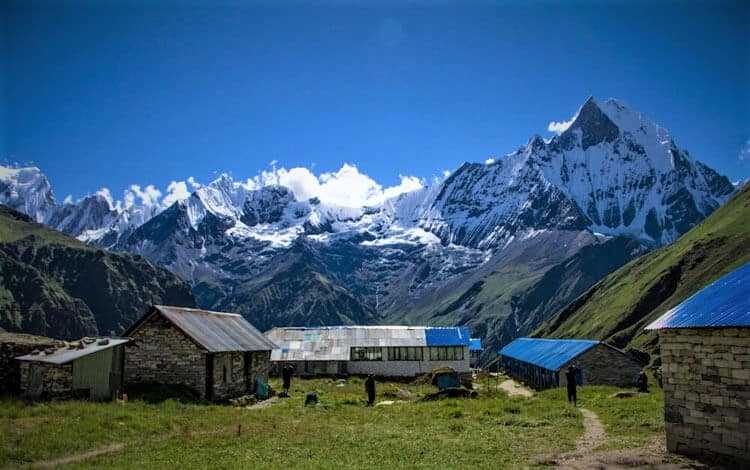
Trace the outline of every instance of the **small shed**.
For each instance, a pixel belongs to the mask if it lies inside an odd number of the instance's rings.
[[[266,380],[268,375],[271,351],[276,346],[240,315],[236,314],[187,308],[156,305],[126,331],[125,335],[134,339],[126,348],[125,373],[126,387],[135,384],[150,384],[183,385],[193,389],[203,398],[210,400],[220,400],[248,393],[254,393],[258,378]]]
[[[17,358],[20,363],[20,380],[22,392],[30,398],[87,398],[95,400],[111,400],[123,390],[123,347],[130,340],[123,338],[84,338],[79,341],[70,343],[63,347],[38,350]]]
[[[483,350],[483,347],[480,338],[470,338],[469,348],[470,356],[470,368],[474,369],[478,368],[480,359],[480,355]]]
[[[372,374],[383,377],[408,377],[430,372],[441,366],[447,366],[460,373],[469,372],[469,330],[465,327],[383,326],[331,326],[327,327],[297,327],[275,328],[265,333],[279,347],[272,352],[272,361],[277,365],[288,363],[294,366],[296,374],[329,374]]]
[[[501,366],[513,377],[526,383],[537,389],[543,389],[566,386],[567,382],[565,374],[568,365],[573,364],[580,370],[577,380],[579,385],[603,385],[626,386],[633,385],[638,374],[642,369],[640,364],[625,352],[602,341],[578,339],[555,339],[519,338],[503,348],[499,353]]]
[[[662,363],[662,372],[665,406],[665,423],[668,451],[691,455],[718,456],[737,462],[737,467],[750,468],[750,262],[746,264],[717,280],[666,313],[645,328],[658,332]]]
[[[50,338],[26,334],[16,333],[0,332],[0,395],[17,395],[20,391],[20,368],[21,362],[16,359],[17,357],[28,354],[35,350],[42,350],[52,348],[56,349],[64,346],[64,342]]]

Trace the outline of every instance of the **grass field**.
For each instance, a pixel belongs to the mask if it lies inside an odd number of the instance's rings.
[[[332,379],[294,380],[291,398],[281,400],[276,405],[258,409],[213,405],[184,404],[173,400],[152,404],[137,400],[121,403],[56,402],[29,404],[19,399],[0,399],[0,467],[16,467],[42,463],[110,446],[118,450],[74,463],[72,467],[259,468],[403,467],[442,468],[449,467],[512,468],[536,466],[535,456],[572,450],[583,429],[581,414],[566,402],[562,390],[543,391],[533,398],[509,397],[503,392],[481,391],[478,399],[451,399],[434,402],[415,401],[387,406],[365,407],[362,379],[352,378],[341,388]],[[609,387],[586,387],[579,390],[581,405],[599,414],[606,427],[609,440],[605,448],[645,445],[663,435],[661,391],[626,399],[609,398],[616,389]],[[397,400],[395,391],[404,388],[418,395],[433,391],[432,387],[378,382],[378,400]],[[304,408],[304,392],[317,390],[321,406]]]

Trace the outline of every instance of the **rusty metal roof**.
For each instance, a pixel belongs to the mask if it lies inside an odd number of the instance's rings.
[[[469,345],[468,329],[464,327],[421,327],[399,326],[332,326],[330,327],[299,327],[275,328],[267,332],[265,336],[278,345],[278,349],[273,349],[271,357],[271,361],[349,361],[351,347],[408,347]],[[430,334],[429,343],[427,331],[437,330],[437,335]],[[465,338],[465,344],[459,344],[458,338]],[[445,339],[444,344],[439,339]]]
[[[34,362],[40,362],[54,364],[65,364],[82,357],[124,344],[131,340],[124,338],[85,338],[79,341],[71,342],[68,346],[48,350],[44,350],[18,357],[16,360]]]
[[[209,352],[265,351],[273,349],[277,346],[240,315],[230,313],[216,312],[197,309],[156,305],[152,307],[161,314],[197,343]],[[136,329],[136,323],[129,331]]]

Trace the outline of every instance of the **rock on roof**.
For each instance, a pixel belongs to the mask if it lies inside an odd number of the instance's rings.
[[[268,351],[276,348],[275,344],[267,338],[240,315],[229,313],[209,311],[191,308],[156,305],[145,315],[126,331],[125,336],[129,336],[138,329],[143,322],[153,314],[158,314],[164,317],[202,348],[212,353],[224,352],[257,351]]]

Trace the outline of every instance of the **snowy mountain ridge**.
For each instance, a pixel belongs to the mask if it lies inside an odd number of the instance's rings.
[[[729,182],[676,146],[668,131],[613,98],[600,105],[590,97],[574,116],[566,130],[546,142],[537,135],[517,151],[486,165],[465,163],[444,181],[389,199],[374,207],[337,207],[314,199],[298,201],[291,189],[274,185],[252,190],[225,174],[194,191],[188,199],[174,203],[184,205],[190,227],[196,229],[207,213],[227,222],[227,236],[248,237],[280,247],[287,247],[299,236],[311,236],[321,242],[338,233],[353,231],[367,234],[376,240],[362,240],[368,244],[427,243],[457,244],[487,250],[503,244],[520,230],[552,228],[585,229],[607,235],[628,235],[662,244],[670,242],[725,201],[734,190]],[[64,232],[96,246],[112,248],[146,222],[162,212],[162,207],[140,205],[114,206],[108,194],[97,193],[74,203],[56,205],[49,182],[36,167],[0,170],[0,201]]]

